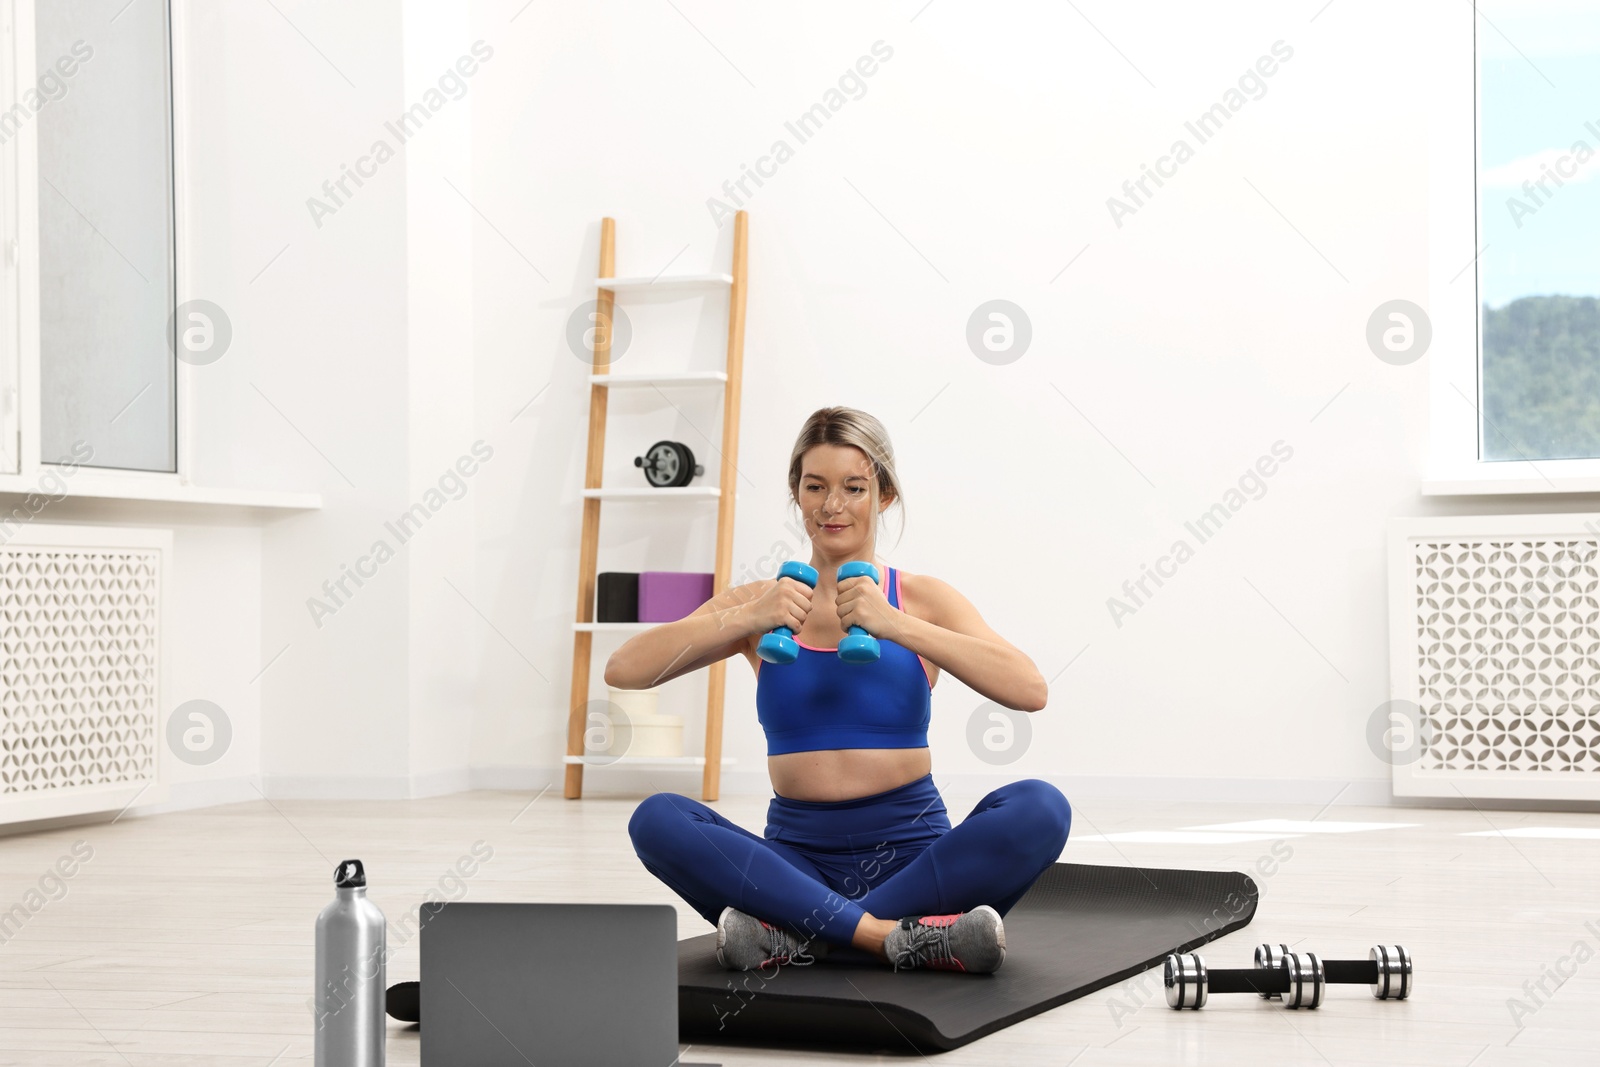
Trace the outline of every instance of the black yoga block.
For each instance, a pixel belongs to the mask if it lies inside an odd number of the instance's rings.
[[[597,598],[595,621],[603,623],[638,622],[638,607],[640,574],[636,572],[603,572],[598,575]]]

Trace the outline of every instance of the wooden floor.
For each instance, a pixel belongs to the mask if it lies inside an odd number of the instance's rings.
[[[0,1065],[267,1065],[312,1062],[312,928],[339,859],[364,859],[376,901],[391,921],[389,981],[417,977],[417,941],[394,927],[425,895],[485,901],[669,902],[679,906],[681,938],[706,933],[711,927],[642,869],[627,840],[626,822],[638,798],[563,800],[558,787],[544,794],[479,792],[415,802],[264,801],[0,838],[0,909],[38,907],[0,946]],[[1416,993],[1408,1002],[1377,1002],[1361,987],[1336,988],[1318,1012],[1289,1012],[1254,998],[1221,997],[1199,1013],[1169,1011],[1154,971],[1144,981],[1099,991],[936,1059],[941,1065],[1164,1065],[1182,1063],[1537,1065],[1600,1063],[1600,840],[1463,835],[1532,827],[1600,828],[1600,815],[1398,808],[1263,809],[1236,805],[1172,805],[1075,799],[1075,825],[1063,858],[1074,862],[1255,870],[1263,898],[1253,924],[1205,950],[1212,966],[1247,966],[1256,942],[1285,940],[1332,958],[1363,958],[1372,942],[1404,942],[1417,959]],[[1282,834],[1276,855],[1292,854],[1266,876],[1256,862],[1274,855],[1274,838],[1201,843],[1142,840],[1137,833],[1272,818],[1312,820],[1326,825],[1356,821],[1418,824],[1353,832]],[[684,1059],[728,1065],[833,1062],[839,1055],[695,1045]],[[740,795],[718,802],[719,811],[760,832],[766,798]],[[388,1063],[409,1066],[418,1060],[418,1031],[390,1022]],[[451,872],[475,847],[493,853],[459,889]],[[60,883],[46,876],[76,843],[82,860]],[[952,819],[958,822],[978,798],[945,788]]]

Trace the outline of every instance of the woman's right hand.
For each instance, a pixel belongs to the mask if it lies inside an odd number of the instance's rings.
[[[814,590],[802,582],[785,577],[775,580],[764,589],[758,597],[747,605],[748,617],[756,627],[755,632],[763,634],[784,625],[796,634],[800,631],[810,610]]]

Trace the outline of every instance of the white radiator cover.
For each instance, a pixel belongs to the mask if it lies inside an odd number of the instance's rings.
[[[1417,759],[1392,762],[1393,790],[1399,796],[1554,799],[1600,799],[1600,514],[1464,517],[1392,520],[1390,527],[1390,697],[1419,705],[1425,742]]]
[[[171,555],[171,530],[0,522],[0,823],[102,811],[117,812],[136,799],[148,804],[166,799],[161,718],[163,588]]]

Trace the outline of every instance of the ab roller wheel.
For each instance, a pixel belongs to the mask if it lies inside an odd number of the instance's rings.
[[[650,485],[659,488],[674,488],[688,486],[693,478],[704,473],[704,467],[696,463],[692,452],[686,444],[664,439],[652,445],[643,456],[634,458],[635,466],[642,468]]]
[[[764,635],[758,644],[757,655],[765,662],[776,664],[788,664],[797,660],[799,647],[789,627],[780,626]],[[846,636],[840,641],[837,652],[841,660],[851,663],[864,663],[879,660],[881,652],[879,641],[859,626],[851,626]],[[819,577],[818,572],[808,565],[797,561],[786,561],[780,568],[777,579],[792,578],[814,589]],[[842,582],[850,578],[866,576],[876,583],[880,575],[873,564],[862,561],[853,561],[840,566],[835,581]]]

